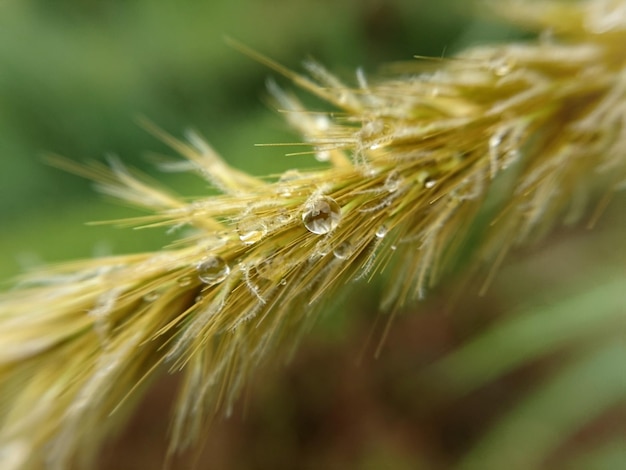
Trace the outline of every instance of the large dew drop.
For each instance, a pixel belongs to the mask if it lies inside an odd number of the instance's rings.
[[[197,265],[198,278],[205,284],[212,285],[222,282],[230,273],[230,268],[224,259],[218,256],[209,256]]]
[[[334,199],[326,196],[322,196],[306,203],[302,217],[305,227],[311,232],[317,234],[325,234],[336,228],[341,218],[341,208]]]

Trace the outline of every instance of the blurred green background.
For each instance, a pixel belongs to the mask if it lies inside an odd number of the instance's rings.
[[[84,222],[112,218],[133,213],[102,201],[87,182],[44,164],[42,156],[55,152],[76,161],[103,159],[105,154],[116,154],[129,164],[154,174],[148,159],[150,153],[173,153],[136,123],[137,116],[145,116],[178,137],[189,127],[199,130],[233,165],[259,175],[310,163],[310,158],[286,158],[280,148],[258,148],[253,144],[294,140],[290,130],[265,102],[264,80],[276,74],[228,46],[224,39],[228,35],[296,70],[305,57],[314,57],[350,81],[357,66],[374,73],[381,63],[410,59],[415,54],[441,56],[472,40],[507,36],[508,31],[490,23],[469,21],[468,2],[445,0],[438,2],[402,0],[378,1],[283,0],[185,1],[171,2],[148,0],[117,1],[69,0],[51,2],[43,0],[3,1],[0,6],[0,213],[3,221],[0,236],[0,280],[40,260],[51,261],[92,255],[94,250],[119,252],[150,249],[163,244],[163,234],[142,232],[135,237],[106,227],[85,227]],[[163,175],[158,178],[171,181],[189,195],[205,191],[199,181]]]
[[[112,154],[154,176],[150,155],[174,153],[137,125],[136,118],[143,115],[178,137],[188,128],[198,129],[232,165],[260,175],[311,164],[309,157],[285,157],[281,148],[255,147],[256,143],[293,141],[293,134],[265,102],[264,80],[276,74],[228,46],[223,39],[228,35],[295,70],[310,55],[349,82],[358,66],[373,74],[381,64],[412,59],[413,55],[447,56],[470,44],[517,37],[523,33],[468,14],[470,3],[462,0],[301,0],[167,1],[144,0],[4,0],[0,8],[0,280],[40,263],[110,253],[156,249],[170,238],[159,231],[132,231],[105,226],[88,226],[84,223],[139,214],[105,200],[93,191],[90,183],[44,164],[42,156],[53,152],[80,162]],[[377,315],[369,295],[347,299],[348,305],[309,339],[288,369],[271,370],[269,382],[259,377],[244,418],[217,424],[208,440],[208,468],[452,468],[503,468],[502,462],[514,462],[517,454],[563,455],[570,468],[614,469],[626,460],[620,439],[626,431],[619,423],[624,415],[623,350],[615,345],[614,331],[624,327],[623,295],[626,227],[622,198],[615,201],[594,232],[575,230],[559,233],[539,247],[520,252],[506,266],[485,299],[459,293],[455,281],[435,292],[417,313],[398,318],[379,362],[362,351]],[[151,395],[129,430],[106,455],[102,468],[160,468],[163,444],[173,385],[166,381]],[[202,194],[205,189],[201,180],[167,174],[158,177],[186,194]],[[598,450],[571,462],[579,442]],[[594,429],[608,438],[594,441]],[[451,308],[448,300],[455,295],[458,302]],[[568,431],[577,432],[572,445]],[[582,394],[572,389],[585,384]],[[356,367],[356,357],[366,358]]]

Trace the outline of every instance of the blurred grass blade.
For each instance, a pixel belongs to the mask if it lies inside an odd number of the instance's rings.
[[[437,363],[427,372],[427,376],[443,380],[453,394],[467,393],[520,366],[573,343],[610,329],[623,322],[626,315],[626,300],[624,293],[626,278],[618,276],[578,294],[567,297],[555,304],[527,312],[523,312],[464,345],[441,361]]]
[[[587,470],[610,469],[619,469],[626,468],[626,441],[623,435],[613,441],[609,442],[590,451],[576,456],[570,464],[566,465],[566,470]]]
[[[623,368],[626,363],[626,345],[621,339],[610,343],[582,357],[550,378],[498,422],[460,465],[458,470],[533,469],[540,468],[545,459],[572,434],[612,407],[626,400],[626,375]]]

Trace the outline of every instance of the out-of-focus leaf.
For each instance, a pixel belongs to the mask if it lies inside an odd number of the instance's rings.
[[[595,448],[591,451],[586,452],[576,456],[570,463],[566,465],[566,470],[584,470],[621,469],[626,468],[626,437],[620,436],[615,440]]]
[[[584,354],[567,367],[552,376],[515,407],[495,425],[459,466],[459,470],[536,469],[561,444],[571,435],[605,411],[626,400],[626,375],[623,368],[626,363],[626,345],[622,338],[607,344],[590,353]]]
[[[626,279],[623,275],[604,280],[596,286],[548,306],[521,313],[502,323],[473,340],[468,342],[432,367],[429,373],[438,378],[442,378],[452,391],[459,393],[465,393],[479,387],[519,366],[555,351],[573,342],[581,340],[623,324],[626,316],[626,297],[624,291]]]

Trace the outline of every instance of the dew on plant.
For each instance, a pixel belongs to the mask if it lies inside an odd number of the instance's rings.
[[[181,287],[185,287],[190,285],[192,281],[192,280],[191,276],[182,276],[177,279],[177,284]]]
[[[429,176],[424,179],[423,184],[424,188],[428,189],[432,189],[436,184],[437,183],[435,179],[434,178]]]
[[[375,234],[376,237],[380,239],[384,238],[387,234],[388,233],[388,229],[386,225],[381,225],[377,230]]]
[[[239,235],[239,239],[246,245],[251,245],[260,241],[267,233],[267,227],[263,222],[259,221],[250,220],[246,220],[239,223],[237,227],[237,231]]]
[[[502,77],[510,73],[513,69],[514,65],[513,61],[509,59],[504,57],[500,57],[495,59],[491,62],[490,67],[494,74],[499,77]]]
[[[213,285],[221,282],[230,274],[230,268],[226,262],[222,257],[213,255],[208,257],[198,264],[197,269],[199,278],[204,284]]]
[[[385,190],[391,193],[396,192],[399,188],[402,181],[401,175],[395,170],[394,170],[389,173],[386,179],[384,184]]]
[[[331,247],[328,241],[329,240],[323,239],[318,242],[315,247],[315,255],[321,257],[325,256],[331,252]]]
[[[284,183],[287,182],[291,182],[295,180],[300,179],[302,176],[300,172],[295,169],[291,169],[286,171],[280,176],[279,181]]]
[[[322,162],[326,162],[330,161],[331,157],[331,152],[327,150],[321,150],[316,152],[315,156],[316,160]]]
[[[338,259],[344,260],[350,257],[353,251],[353,248],[350,242],[344,241],[335,248],[333,254]]]
[[[498,171],[506,169],[509,165],[519,157],[518,143],[521,139],[522,129],[510,125],[506,125],[497,130],[489,139],[490,174],[492,178],[496,175]]]
[[[422,187],[426,188],[427,189],[431,189],[436,186],[437,182],[437,181],[430,173],[426,171],[422,171],[417,175],[417,179],[418,183],[422,185]]]
[[[274,272],[275,266],[275,260],[269,259],[263,259],[256,263],[251,269],[252,272],[255,272],[257,276],[262,278],[271,280],[275,276]]]
[[[289,184],[301,178],[302,176],[300,172],[296,169],[292,169],[284,172],[279,178],[278,182],[283,184],[279,184],[278,190],[278,194],[284,197],[290,197],[293,193],[293,189]]]
[[[159,297],[159,293],[156,291],[153,291],[149,292],[143,296],[143,300],[146,302],[152,302],[156,301]]]
[[[95,307],[89,311],[89,314],[97,318],[106,318],[113,311],[121,293],[121,289],[114,289],[99,296],[97,301]]]
[[[335,200],[327,196],[320,196],[306,203],[304,210],[302,214],[302,219],[307,230],[315,234],[324,234],[328,233],[337,227],[341,218],[341,208]]]
[[[279,214],[273,219],[272,224],[273,227],[279,227],[283,226],[287,224],[291,221],[292,217],[289,214],[285,212],[286,213],[281,213]]]
[[[320,131],[325,131],[329,129],[331,124],[331,123],[330,119],[326,116],[324,115],[320,115],[315,118],[315,124],[316,128]]]
[[[369,122],[363,125],[360,132],[362,138],[368,139],[380,136],[384,130],[384,126],[383,122],[379,120],[374,120],[376,121]]]

